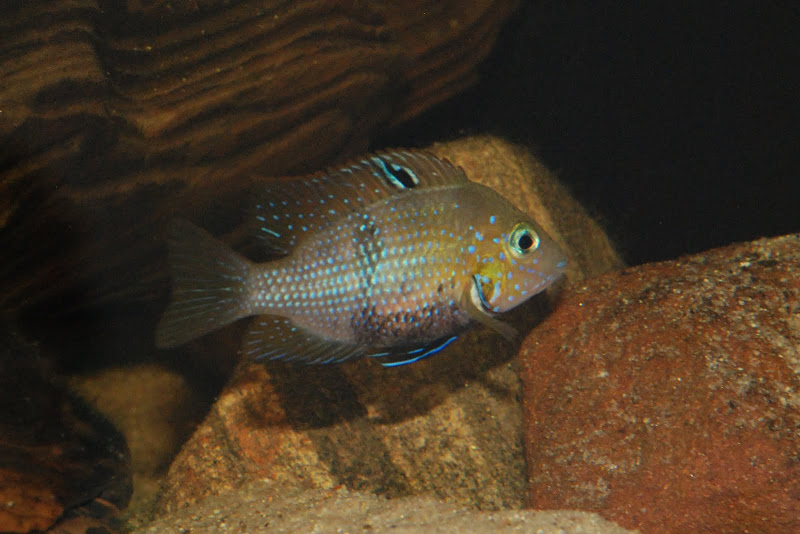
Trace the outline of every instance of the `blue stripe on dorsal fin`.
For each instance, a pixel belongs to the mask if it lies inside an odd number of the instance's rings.
[[[272,249],[283,254],[289,253],[302,235],[325,228],[345,214],[360,213],[375,202],[391,200],[393,196],[416,190],[469,183],[463,171],[449,162],[424,151],[394,150],[367,156],[342,167],[304,177],[292,178],[273,183],[257,190],[252,219],[255,235]]]
[[[384,180],[397,189],[410,189],[419,185],[420,180],[413,168],[390,160],[389,158],[377,155],[369,158],[371,162],[379,167],[380,171],[373,171],[377,178]]]
[[[261,188],[256,192],[253,204],[254,210],[251,220],[254,228],[253,234],[265,243],[267,247],[281,254],[288,254],[294,247],[299,236],[328,224],[328,218],[317,209],[319,199],[318,194],[312,184],[300,179],[292,179]]]
[[[373,177],[384,186],[389,186],[388,193],[393,193],[404,189],[421,188],[463,184],[467,179],[462,169],[454,165],[445,159],[441,159],[429,152],[421,150],[393,150],[380,152],[366,159],[362,159],[361,163],[371,166]]]

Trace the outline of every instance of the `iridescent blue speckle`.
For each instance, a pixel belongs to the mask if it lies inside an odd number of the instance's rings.
[[[561,276],[567,264],[559,248],[533,220],[490,189],[468,180],[460,169],[425,152],[399,151],[376,154],[345,168],[281,184],[280,188],[264,187],[254,208],[253,229],[267,251],[284,257],[258,265],[236,253],[198,227],[179,220],[169,230],[169,258],[173,281],[173,299],[157,329],[156,338],[159,348],[179,345],[244,317],[256,316],[243,342],[243,352],[253,358],[325,363],[360,357],[380,358],[387,367],[410,363],[434,354],[451,344],[470,322],[477,321],[508,336],[513,330],[494,317],[546,288]]]

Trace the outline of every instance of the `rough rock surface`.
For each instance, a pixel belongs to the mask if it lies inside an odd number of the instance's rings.
[[[253,479],[268,478],[298,487],[331,488],[339,485],[394,497],[425,494],[471,507],[493,509],[521,507],[524,490],[524,462],[520,445],[519,386],[513,359],[516,348],[490,332],[474,329],[443,353],[410,366],[390,370],[367,360],[332,366],[308,366],[276,363],[243,365],[217,399],[208,416],[173,462],[157,507],[160,514],[169,513],[202,498]],[[577,280],[621,265],[602,232],[529,154],[495,138],[471,138],[433,147],[434,151],[463,166],[468,176],[492,186],[530,212],[571,253],[579,249],[585,261],[573,261],[568,276]],[[210,350],[217,355],[236,352],[241,334],[234,327],[178,349],[188,362]],[[548,296],[543,295],[507,315],[509,320],[525,332],[546,313]],[[589,231],[570,232],[571,227]]]
[[[129,508],[136,509],[150,504],[169,465],[179,450],[207,409],[210,402],[201,398],[184,377],[174,371],[152,364],[143,364],[138,366],[113,368],[72,377],[70,387],[105,415],[125,437],[130,453],[130,468],[133,484],[133,492]]]
[[[487,55],[504,20],[514,11],[517,1],[474,0],[355,1],[200,0],[107,2],[92,0],[47,0],[39,2],[4,2],[0,30],[0,246],[15,260],[0,267],[0,310],[34,310],[96,306],[124,297],[153,300],[151,281],[161,270],[160,232],[165,220],[178,215],[196,219],[222,198],[236,212],[236,196],[248,187],[250,175],[275,176],[313,171],[365,151],[377,132],[416,114],[466,88],[476,80],[478,63]]]
[[[447,534],[451,533],[494,534],[530,533],[547,534],[621,534],[633,532],[603,519],[595,514],[573,511],[519,511],[479,512],[464,510],[452,505],[418,497],[387,499],[368,494],[353,492],[344,489],[300,491],[277,487],[274,483],[254,481],[241,488],[208,498],[198,504],[137,530],[135,534],[200,532],[263,533],[275,534],[309,532],[359,532],[405,534]]]
[[[535,508],[570,508],[593,511],[624,526],[652,532],[800,532],[800,268],[800,236],[792,235],[731,246],[675,261],[646,265],[599,277],[565,294],[553,314],[524,342],[521,354],[524,393],[525,443],[529,480],[527,504]]]
[[[3,341],[0,351],[0,533],[22,533],[32,531],[58,531],[76,523],[108,528],[112,526],[120,508],[127,505],[131,492],[130,466],[127,447],[123,438],[101,415],[93,411],[80,399],[69,393],[63,385],[55,382],[38,345],[25,339],[14,326],[0,323],[0,337]]]

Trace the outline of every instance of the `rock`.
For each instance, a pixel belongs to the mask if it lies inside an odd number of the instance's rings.
[[[136,514],[151,507],[153,498],[169,465],[196,425],[203,417],[211,401],[199,398],[199,393],[185,377],[176,372],[154,364],[145,363],[135,366],[115,367],[73,376],[70,381],[71,389],[106,416],[124,436],[130,453],[130,468],[134,490],[128,507],[125,511],[125,516]]]
[[[648,532],[800,532],[800,266],[800,236],[793,235],[731,246],[678,260],[641,266],[593,279],[564,294],[554,313],[523,343],[521,374],[524,387],[525,446],[528,470],[527,505],[536,508],[567,508],[593,511],[624,526]]]
[[[0,532],[40,531],[66,532],[69,524],[79,523],[111,529],[120,509],[126,505],[130,496],[131,486],[127,449],[121,436],[105,419],[61,386],[53,382],[38,345],[27,341],[14,326],[2,324],[0,328],[0,338],[3,342],[0,354]]]
[[[302,491],[283,488],[264,481],[254,481],[235,491],[227,491],[138,530],[135,534],[227,531],[275,534],[305,532],[358,532],[412,534],[442,534],[451,532],[505,534],[517,533],[566,534],[570,533],[619,534],[631,532],[603,519],[595,514],[573,511],[524,511],[474,512],[424,498],[416,497],[389,500],[373,495],[340,489]]]
[[[160,234],[165,221],[177,215],[209,219],[207,227],[222,229],[231,213],[236,214],[254,175],[271,177],[312,171],[363,152],[377,131],[417,114],[475,82],[477,65],[488,53],[504,20],[511,14],[517,2],[486,0],[416,0],[407,2],[203,0],[102,3],[90,0],[36,2],[5,5],[0,26],[0,213],[0,247],[15,259],[0,271],[0,310],[27,311],[39,315],[63,309],[95,307],[122,300],[151,301],[162,288],[154,280],[164,279]]]
[[[156,509],[159,515],[169,514],[206,497],[255,479],[268,478],[296,488],[332,488],[342,484],[353,490],[368,491],[389,496],[428,495],[472,508],[496,509],[521,507],[524,490],[524,461],[520,446],[519,391],[513,356],[517,349],[492,333],[475,328],[439,355],[406,367],[389,370],[372,361],[358,361],[333,366],[307,366],[272,362],[267,365],[244,362],[217,400],[209,414],[172,464]],[[571,254],[578,249],[586,260],[572,263],[568,276],[575,281],[621,265],[602,232],[529,154],[495,138],[472,138],[433,147],[434,151],[463,166],[468,176],[497,188],[531,212]],[[181,360],[192,361],[235,352],[241,336],[241,325],[201,339],[179,350]],[[547,295],[541,295],[505,317],[525,332],[547,313]],[[583,234],[566,230],[573,227],[588,229]]]

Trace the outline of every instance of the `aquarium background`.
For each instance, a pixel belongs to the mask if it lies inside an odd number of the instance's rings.
[[[740,2],[695,4],[688,8],[661,2],[641,4],[526,2],[509,22],[474,88],[406,124],[379,141],[379,145],[426,145],[432,141],[478,132],[491,132],[528,146],[570,187],[574,195],[604,223],[629,264],[665,259],[749,239],[800,231],[800,126],[800,31],[800,8],[793,4]]]

